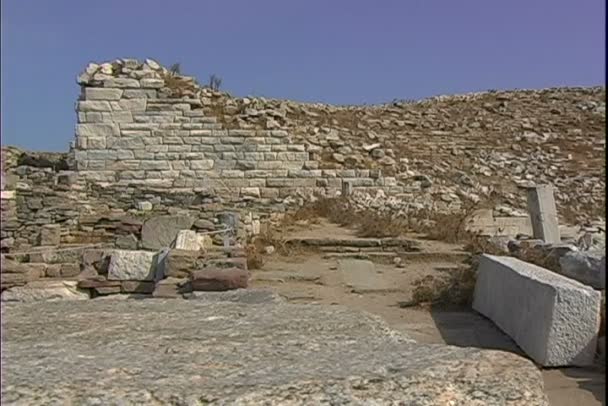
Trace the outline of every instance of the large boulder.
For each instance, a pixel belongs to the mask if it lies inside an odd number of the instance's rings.
[[[605,289],[605,275],[606,277],[605,254],[601,251],[574,251],[566,254],[559,259],[560,268],[563,275],[598,289]]]
[[[368,405],[494,405],[529,406],[548,405],[541,374],[531,361],[509,352],[438,345],[420,344],[391,329],[380,318],[335,306],[280,304],[209,303],[199,300],[178,300],[170,299],[134,300],[96,300],[76,303],[6,304],[2,307],[3,350],[1,354],[3,369],[2,400],[8,404],[40,404],[40,398],[49,404],[130,404],[305,405],[331,404]]]
[[[27,283],[25,286],[19,286],[13,287],[2,292],[1,299],[2,302],[23,302],[44,301],[67,300],[86,300],[90,298],[89,293],[77,287],[77,281],[61,280],[58,281],[40,280]]]
[[[178,234],[181,230],[186,230],[191,228],[194,222],[192,217],[185,215],[167,215],[154,217],[146,221],[142,228],[142,235],[141,240],[143,249],[155,250],[170,247],[174,242]]]

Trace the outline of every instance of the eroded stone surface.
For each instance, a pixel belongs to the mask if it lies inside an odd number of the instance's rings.
[[[172,215],[168,216],[159,216],[152,218],[144,223],[142,230],[142,248],[155,250],[171,246],[180,231],[186,229],[190,229],[194,223],[194,219],[190,216],[176,215]]]
[[[157,267],[157,253],[142,251],[114,250],[112,253],[108,270],[108,280],[134,281],[150,281],[155,279]]]
[[[44,301],[67,300],[86,300],[90,298],[89,293],[78,288],[77,281],[60,280],[56,281],[36,281],[30,282],[24,286],[19,286],[13,287],[2,292],[1,299],[2,302],[25,302]]]
[[[549,367],[564,366],[582,366],[593,365],[600,322],[601,293],[574,280],[540,267],[511,257],[484,255],[480,257],[473,304],[474,309],[490,319],[507,334],[538,364]]]
[[[429,405],[446,404],[479,405],[547,405],[539,372],[527,359],[504,352],[418,343],[390,329],[379,318],[334,306],[270,304],[256,305],[163,299],[143,300],[95,300],[77,303],[9,304],[2,305],[2,394],[3,404],[161,404],[267,404],[271,405],[354,404],[404,404]]]

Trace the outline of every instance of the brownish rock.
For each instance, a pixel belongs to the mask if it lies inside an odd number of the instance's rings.
[[[121,289],[120,285],[115,287],[97,287],[93,289],[96,293],[98,295],[104,295],[117,294],[121,293]]]
[[[195,291],[223,291],[241,288],[246,288],[248,284],[249,272],[245,270],[237,268],[207,268],[203,270],[193,272],[191,276],[192,288]]]
[[[104,276],[99,276],[94,278],[82,280],[78,282],[78,288],[92,288],[94,289],[99,288],[114,287],[118,287],[120,292],[120,288],[121,284],[120,281],[108,281]]]
[[[221,268],[237,268],[247,270],[247,259],[244,257],[240,257],[236,258],[226,258],[208,259],[205,264],[210,267]]]
[[[155,288],[154,282],[148,281],[121,281],[121,293],[136,293],[149,294],[153,292]]]
[[[163,273],[165,277],[182,278],[187,278],[196,268],[200,269],[201,266],[200,262],[202,259],[197,252],[193,251],[176,249],[171,249],[163,261]]]
[[[72,277],[77,276],[80,272],[80,264],[76,263],[63,263],[62,265],[61,263],[60,273],[62,277]]]
[[[192,292],[192,286],[190,280],[186,278],[176,278],[171,277],[162,280],[157,283],[153,292],[153,297],[162,298],[177,298],[182,296],[182,294]]]
[[[23,285],[27,283],[44,277],[45,273],[45,269],[44,264],[19,264],[19,267],[16,267],[21,271],[18,273],[6,273],[4,272],[0,274],[0,284],[3,290],[10,287]],[[37,265],[32,267],[28,265]],[[43,265],[42,267],[39,265]]]
[[[57,224],[47,224],[42,227],[40,231],[38,242],[42,246],[57,246],[60,244],[61,234],[60,226]]]
[[[61,275],[61,264],[48,264],[45,273],[46,277],[51,278],[59,278]]]

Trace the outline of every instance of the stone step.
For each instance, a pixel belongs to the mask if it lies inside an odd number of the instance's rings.
[[[345,258],[366,259],[372,260],[376,262],[391,263],[395,257],[401,258],[405,263],[412,262],[439,262],[462,263],[466,261],[471,257],[470,253],[458,251],[434,251],[412,252],[377,252],[334,252],[326,253],[322,258],[329,259],[341,259]]]
[[[310,238],[288,238],[285,242],[290,245],[300,245],[320,248],[321,247],[332,247],[369,248],[374,247],[378,248],[382,247],[398,247],[410,251],[414,251],[418,249],[419,244],[417,241],[403,238],[318,238]]]

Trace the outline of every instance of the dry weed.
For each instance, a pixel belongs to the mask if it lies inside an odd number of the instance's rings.
[[[451,271],[448,276],[443,275],[439,276],[431,275],[426,276],[417,280],[412,283],[414,287],[412,298],[410,302],[399,304],[403,307],[426,305],[439,306],[457,305],[460,306],[469,306],[472,302],[476,279],[476,272],[477,268],[476,264],[471,264],[470,266],[462,268],[457,268]]]

